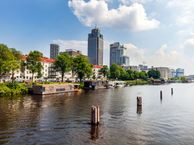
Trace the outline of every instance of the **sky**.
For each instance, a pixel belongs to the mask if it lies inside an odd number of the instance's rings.
[[[23,54],[27,54],[32,50],[40,50],[45,56],[49,57],[49,43],[59,43],[62,52],[66,49],[76,49],[80,50],[85,54],[87,54],[87,37],[91,30],[96,25],[100,28],[101,32],[104,36],[105,45],[104,46],[104,64],[109,64],[109,46],[111,43],[118,42],[125,45],[128,49],[128,54],[130,58],[130,65],[146,64],[149,66],[160,66],[174,68],[184,68],[186,75],[194,74],[194,0],[110,0],[28,0],[0,0],[0,43],[6,44],[8,47],[12,47],[20,50]]]

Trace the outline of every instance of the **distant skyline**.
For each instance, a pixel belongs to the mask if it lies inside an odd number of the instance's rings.
[[[49,57],[50,43],[58,43],[61,47],[61,51],[65,51],[65,49],[76,49],[80,50],[85,54],[87,54],[87,37],[91,30],[96,25],[100,28],[101,32],[104,36],[105,43],[104,48],[104,64],[109,64],[109,44],[116,42],[119,42],[125,45],[129,50],[130,64],[135,65],[145,62],[148,66],[166,66],[172,68],[184,68],[187,75],[190,74],[194,74],[194,22],[194,0],[189,0],[185,1],[179,0],[52,0],[35,0],[31,1],[21,0],[1,0],[0,19],[0,43],[4,43],[21,51],[26,54],[31,50],[35,49],[43,52],[45,56]]]

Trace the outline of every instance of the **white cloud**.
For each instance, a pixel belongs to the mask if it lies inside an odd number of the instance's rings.
[[[186,74],[192,74],[194,73],[194,69],[193,65],[194,63],[194,59],[193,57],[189,57],[182,52],[177,49],[168,48],[170,47],[166,44],[163,44],[160,48],[156,49],[156,51],[151,54],[148,55],[146,52],[146,49],[138,48],[138,47],[134,45],[129,43],[124,45],[128,48],[130,59],[130,65],[136,65],[141,64],[144,62],[149,66],[158,66],[173,68],[175,69],[181,67],[179,68],[184,68],[186,72]],[[191,41],[186,41],[188,42],[192,42],[193,45],[193,40]]]
[[[60,47],[60,51],[65,51],[67,49],[75,49],[81,51],[85,56],[87,53],[87,41],[70,40],[65,40],[59,39],[57,40],[53,40],[53,42],[58,44]]]
[[[104,0],[98,1],[100,0],[90,0],[87,2],[83,0],[72,0],[68,2],[69,6],[72,10],[74,14],[79,20],[81,23],[87,26],[91,26],[96,24],[102,27],[110,27],[120,29],[126,29],[134,31],[141,31],[158,28],[160,23],[158,20],[151,18],[148,17],[142,4],[137,3],[133,3],[133,4],[129,6],[125,5],[121,5],[116,9],[110,9],[108,8],[108,4],[109,3]]]
[[[127,53],[129,54],[127,54],[130,58],[130,64],[140,64],[145,61],[143,60],[145,59],[144,56],[144,49],[141,49],[134,45],[130,43],[126,44],[123,45],[127,48]]]
[[[154,1],[159,1],[157,0],[119,0],[120,3],[123,4],[127,5],[133,3],[142,3],[143,4]]]
[[[194,22],[194,0],[185,0],[187,1],[179,0],[169,0],[167,4],[168,7],[172,9],[174,9],[174,10],[176,13],[176,23],[179,25],[184,25],[193,24]]]
[[[185,48],[190,47],[194,48],[194,38],[190,38],[186,40],[185,39],[184,46]]]

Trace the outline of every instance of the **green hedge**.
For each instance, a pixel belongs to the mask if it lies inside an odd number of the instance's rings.
[[[126,85],[131,85],[129,86],[136,85],[144,85],[149,84],[149,82],[144,80],[129,80],[131,81],[126,81]]]
[[[23,83],[19,83],[13,82],[15,83],[1,83],[0,86],[0,96],[8,96],[19,95],[26,94],[28,93],[28,89],[26,85]]]

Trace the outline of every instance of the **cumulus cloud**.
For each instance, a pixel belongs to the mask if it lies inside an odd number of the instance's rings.
[[[127,43],[129,44],[124,44],[124,45],[127,49],[127,54],[130,58],[130,64],[141,64],[144,60],[145,58],[144,53],[145,55],[144,49],[139,48],[133,44],[131,43]]]
[[[109,9],[108,6],[108,2],[104,0],[98,1],[100,0],[90,0],[86,2],[87,1],[81,0],[72,0],[68,2],[69,7],[71,8],[74,14],[79,20],[81,23],[87,26],[91,26],[96,24],[102,27],[110,27],[120,29],[125,29],[135,31],[141,31],[158,28],[160,23],[159,21],[153,18],[148,17],[148,16],[142,4],[136,3],[131,4],[133,5],[128,6],[123,4],[121,5],[116,9]]]
[[[81,51],[85,56],[87,53],[87,41],[72,40],[65,40],[60,39],[56,40],[53,40],[53,43],[55,43],[59,45],[60,47],[60,51],[65,51],[67,49],[75,49]]]
[[[176,14],[177,18],[176,16],[176,21],[178,25],[186,25],[194,23],[194,0],[189,0],[185,1],[179,0],[170,0],[167,2],[167,6],[170,8],[176,9],[174,10],[177,12]]]
[[[159,1],[157,0],[119,0],[120,3],[123,4],[127,5],[133,3],[142,3],[143,4],[154,1]]]
[[[184,46],[185,48],[190,47],[194,48],[194,38],[190,38],[186,40],[185,39]]]
[[[146,49],[139,48],[133,44],[129,43],[130,44],[125,44],[125,48],[126,46],[128,49],[128,54],[130,57],[130,65],[136,65],[141,64],[145,62],[148,66],[153,66],[160,67],[160,66],[164,67],[168,67],[173,69],[180,68],[184,68],[186,72],[186,74],[193,74],[194,70],[194,67],[192,66],[194,62],[194,58],[193,57],[189,57],[181,51],[176,50],[178,49],[168,48],[170,47],[166,44],[161,45],[161,47],[155,50],[152,54],[148,54],[146,53]],[[193,44],[193,41],[186,41],[188,42]]]

